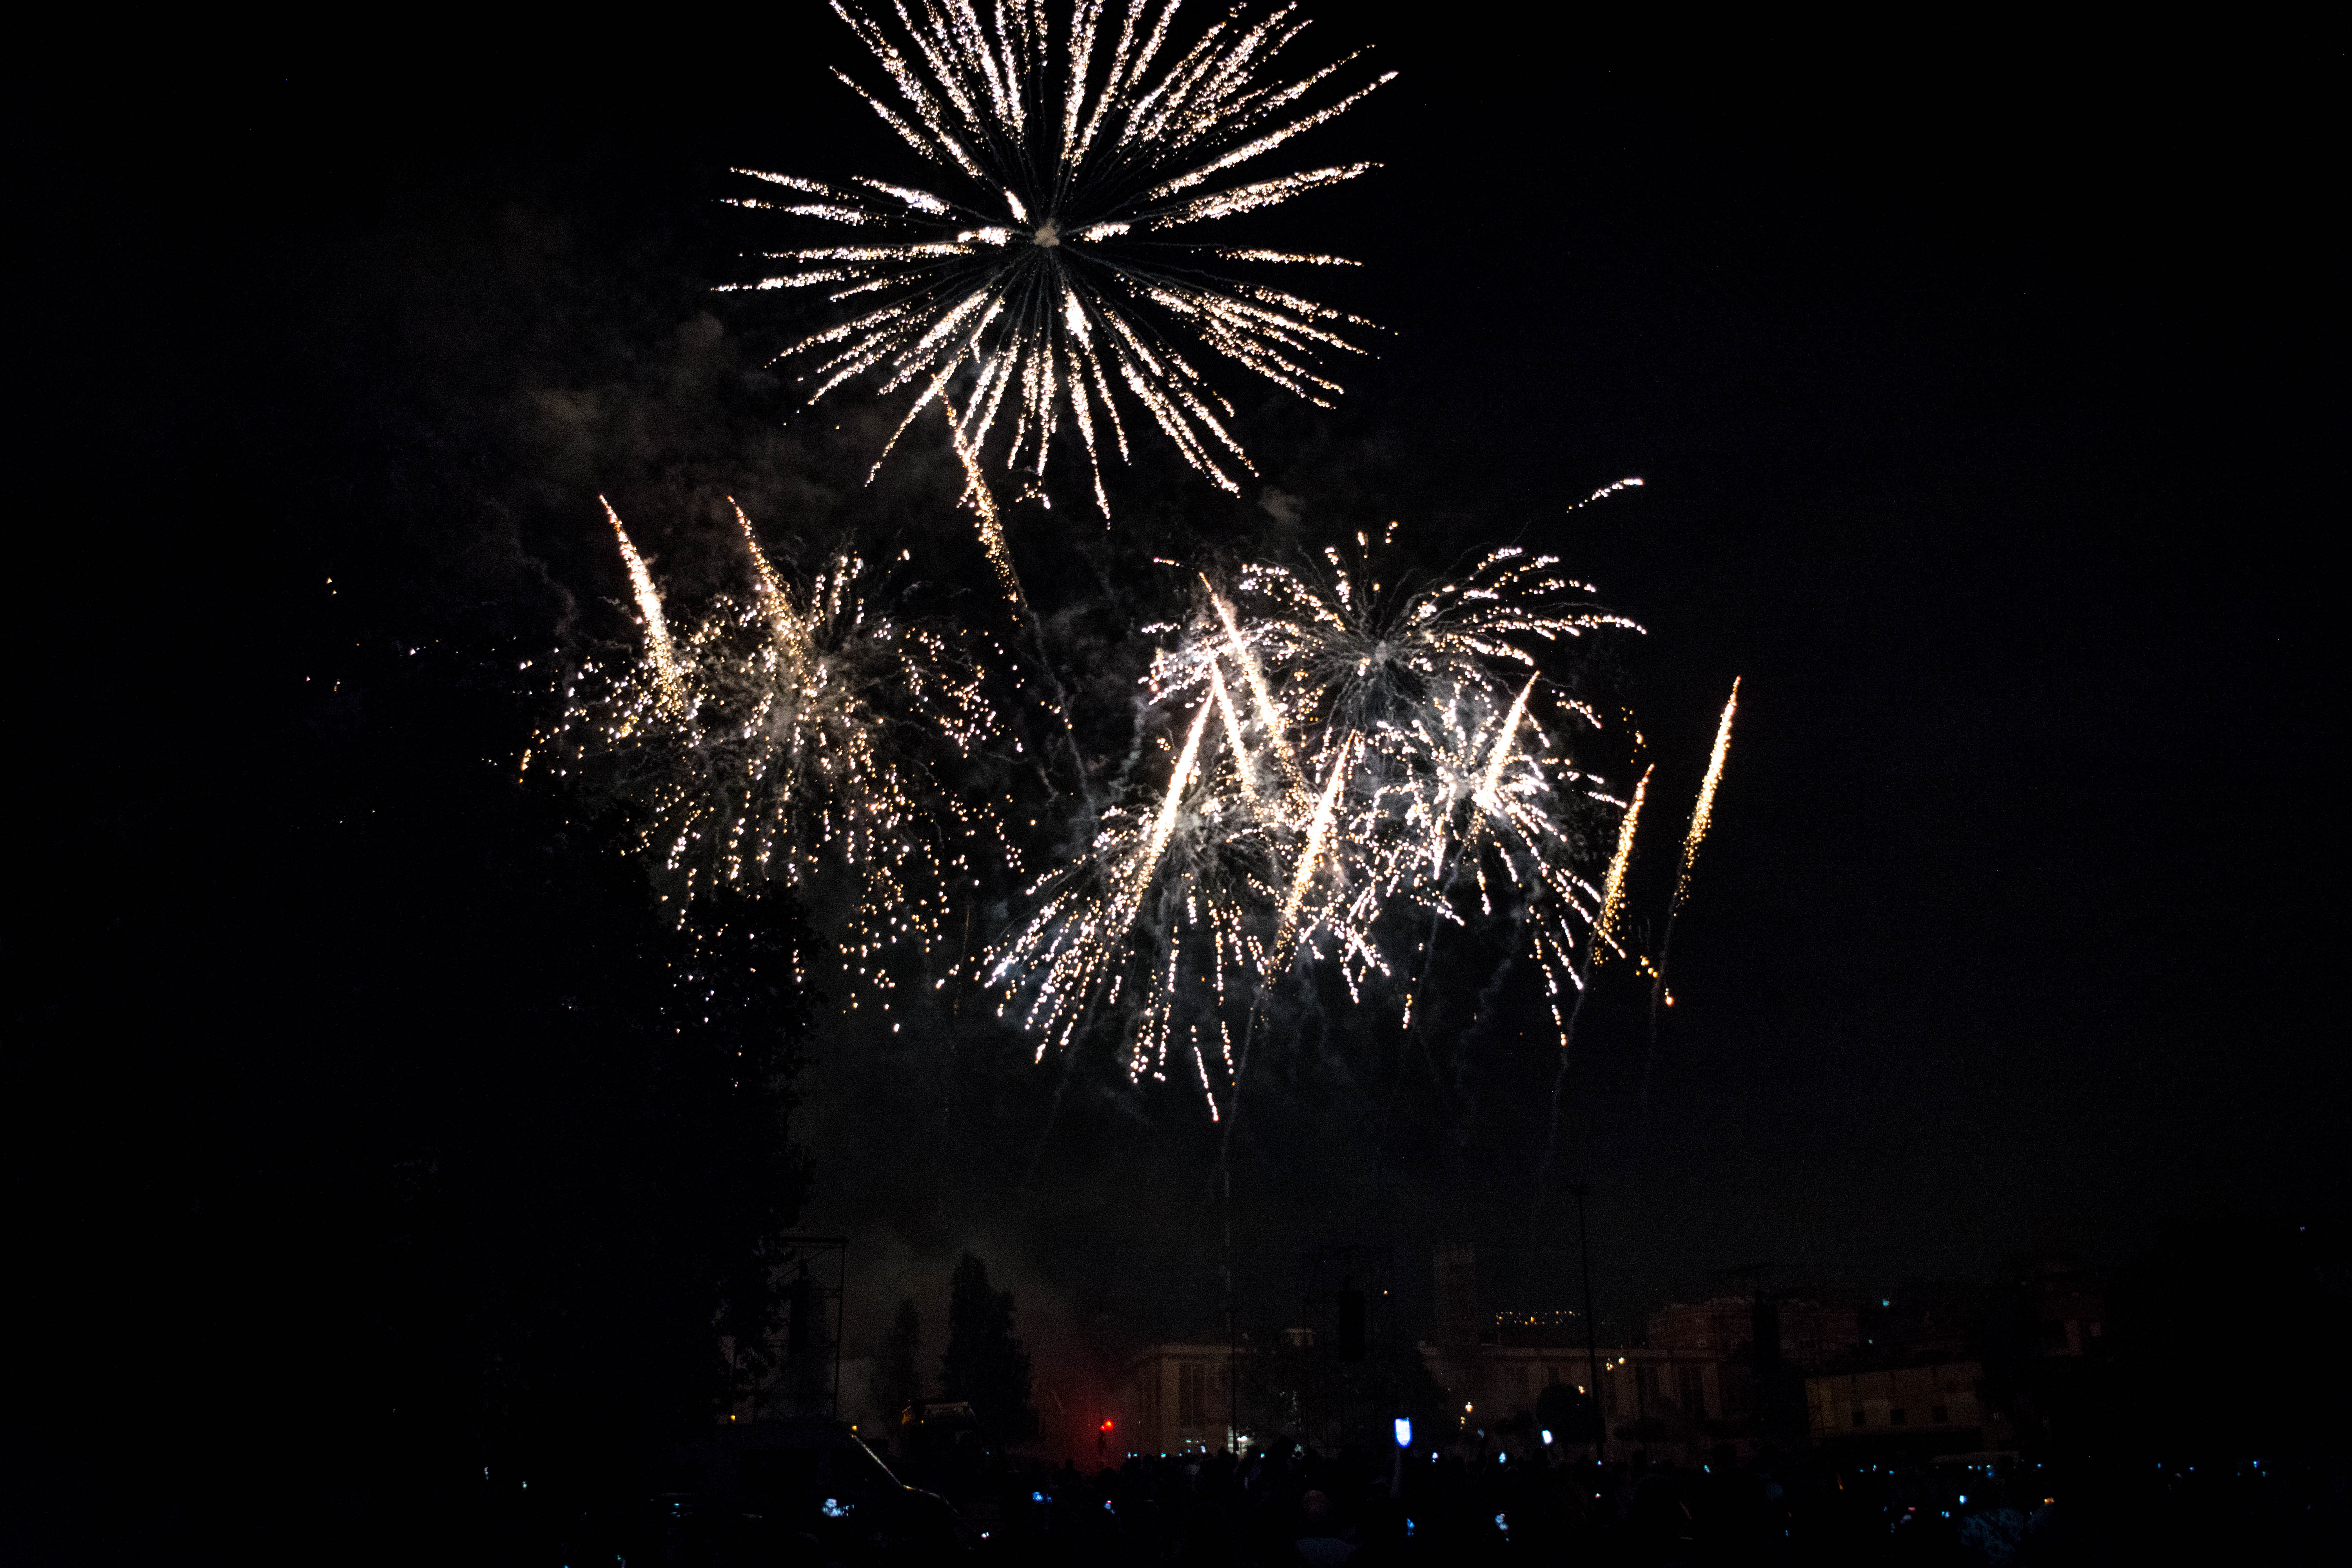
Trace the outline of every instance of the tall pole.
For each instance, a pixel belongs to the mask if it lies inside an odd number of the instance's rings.
[[[1226,1452],[1237,1460],[1238,1405],[1237,1328],[1234,1290],[1231,1171],[1228,1157],[1223,1170],[1223,1280],[1228,1345],[1228,1426],[1225,1447]]]
[[[1585,1215],[1585,1200],[1590,1187],[1577,1184],[1570,1189],[1576,1196],[1583,1300],[1587,1329],[1589,1385],[1593,1424],[1595,1464],[1604,1463],[1605,1426],[1601,1412],[1601,1397],[1597,1351],[1597,1325],[1594,1320]]]
[[[1232,1089],[1220,1142],[1219,1169],[1223,1215],[1223,1267],[1228,1350],[1228,1427],[1225,1448],[1238,1459],[1238,1334],[1234,1280],[1232,1177],[1231,1162],[1234,1131],[1238,1121],[1239,1089],[1246,1072],[1259,1005],[1255,1000],[1246,1017],[1240,1058],[1234,1070]]]

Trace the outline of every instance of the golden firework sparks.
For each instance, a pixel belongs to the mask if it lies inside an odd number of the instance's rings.
[[[1343,739],[1331,763],[1330,773],[1307,825],[1306,839],[1277,928],[1275,948],[1277,954],[1288,947],[1296,928],[1297,917],[1331,829],[1339,794],[1346,780],[1358,739],[1351,734]]]
[[[593,659],[569,678],[563,720],[530,749],[543,764],[596,776],[629,810],[664,902],[680,921],[695,900],[722,886],[755,894],[772,881],[801,889],[831,877],[845,880],[848,895],[838,931],[845,986],[887,1007],[910,952],[929,949],[946,924],[952,888],[971,885],[976,853],[1018,867],[1018,855],[991,812],[929,787],[930,756],[965,755],[999,729],[966,637],[929,625],[906,623],[868,596],[869,569],[854,552],[836,553],[813,579],[795,585],[774,567],[740,506],[733,508],[752,573],[748,604],[719,595],[683,639],[671,633],[648,568],[607,504],[645,627],[641,655],[609,666]]]
[[[1687,897],[1696,854],[1709,827],[1716,794],[1724,771],[1737,706],[1739,681],[1736,677],[1728,700],[1721,713],[1709,760],[1685,839],[1674,903],[1677,910]]]
[[[646,565],[628,536],[616,511],[604,497],[598,497],[616,536],[646,631],[647,658],[654,671],[663,704],[676,713],[684,714],[689,706],[673,641],[668,631],[660,599]]]
[[[1614,947],[1613,936],[1622,918],[1626,879],[1647,786],[1654,767],[1645,770],[1621,820],[1615,847],[1604,880],[1599,918],[1595,924],[1590,948],[1589,964],[1596,968]]]

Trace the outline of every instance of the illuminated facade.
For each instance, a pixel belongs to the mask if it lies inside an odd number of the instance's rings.
[[[1926,1449],[1939,1453],[1974,1452],[2004,1446],[2009,1436],[2006,1426],[1990,1419],[1982,1364],[1970,1361],[1814,1376],[1805,1380],[1811,1436],[1826,1449]]]
[[[1134,1361],[1122,1452],[1150,1454],[1214,1451],[1226,1446],[1231,1404],[1229,1348],[1223,1344],[1164,1343],[1146,1347]]]

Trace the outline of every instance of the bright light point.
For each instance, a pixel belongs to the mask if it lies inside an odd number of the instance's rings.
[[[1553,1433],[1549,1429],[1545,1429],[1540,1432],[1540,1440],[1544,1446],[1551,1446],[1554,1441]]]
[[[1396,1417],[1393,1422],[1394,1440],[1399,1448],[1406,1448],[1411,1447],[1412,1439],[1412,1426],[1409,1417]]]

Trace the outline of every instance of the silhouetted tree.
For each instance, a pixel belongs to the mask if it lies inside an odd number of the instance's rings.
[[[870,1390],[874,1403],[887,1421],[893,1423],[905,1408],[922,1397],[923,1385],[919,1364],[920,1321],[914,1300],[907,1298],[900,1302],[871,1376]]]
[[[969,1401],[985,1436],[997,1443],[1015,1443],[1032,1436],[1036,1429],[1036,1415],[1028,1403],[1031,1388],[1030,1359],[1013,1332],[1013,1293],[992,1289],[984,1262],[969,1251],[961,1258],[951,1279],[948,1346],[942,1359],[942,1382],[947,1397]]]

